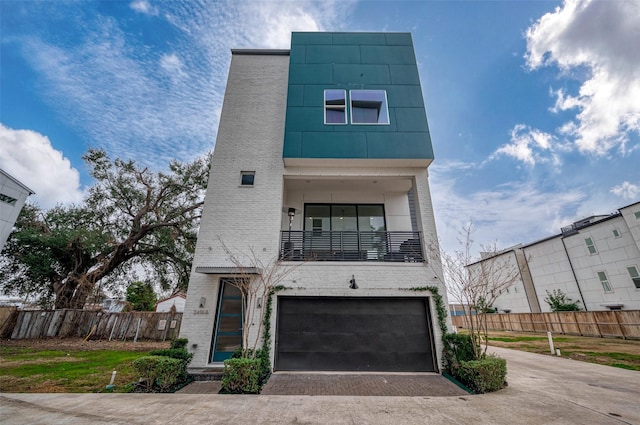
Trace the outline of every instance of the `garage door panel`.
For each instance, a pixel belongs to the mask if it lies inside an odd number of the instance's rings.
[[[281,297],[278,301],[276,368],[280,370],[359,370],[382,371],[433,371],[434,367],[427,298],[377,298]]]
[[[344,328],[355,329],[366,329],[370,327],[372,319],[383,323],[386,329],[398,329],[398,333],[403,333],[403,329],[407,323],[407,316],[414,316],[411,314],[377,314],[373,317],[371,313],[354,315],[337,313],[331,314],[301,313],[303,314],[288,314],[281,316],[281,319],[287,323],[286,328],[287,331],[303,332],[311,330],[314,332],[329,332]],[[408,321],[419,321],[424,318],[424,314],[419,314]]]

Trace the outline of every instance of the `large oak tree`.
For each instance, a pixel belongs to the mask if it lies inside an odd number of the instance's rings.
[[[89,188],[84,202],[79,205],[59,206],[46,211],[32,205],[25,205],[3,252],[0,282],[3,292],[22,295],[37,294],[43,304],[51,301],[56,308],[82,308],[90,295],[100,288],[121,287],[143,275],[163,288],[186,289],[208,177],[210,157],[199,158],[190,163],[170,162],[168,172],[154,172],[131,161],[111,160],[103,150],[91,150],[83,157],[96,183]]]

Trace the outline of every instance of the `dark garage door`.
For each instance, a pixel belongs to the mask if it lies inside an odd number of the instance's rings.
[[[427,298],[396,298],[278,297],[278,310],[275,370],[356,371],[435,371],[433,355]]]

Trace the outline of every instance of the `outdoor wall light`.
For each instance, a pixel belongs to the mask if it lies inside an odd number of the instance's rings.
[[[352,275],[352,279],[348,282],[350,283],[349,288],[352,289],[358,289],[358,286],[356,282],[355,277],[356,276]]]
[[[263,301],[262,297],[259,297],[257,300],[257,307],[258,309],[262,308],[262,303]]]
[[[200,298],[199,307],[200,309],[204,308],[206,304],[206,297],[202,297]]]

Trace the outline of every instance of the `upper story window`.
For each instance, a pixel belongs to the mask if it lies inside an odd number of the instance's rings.
[[[612,231],[614,237],[616,238],[620,237],[620,231],[618,229],[614,228]]]
[[[4,194],[0,193],[0,201],[2,201],[6,203],[11,205],[15,205],[17,201],[18,200],[14,198]]]
[[[254,185],[255,177],[255,171],[242,171],[241,174],[241,186],[252,186]]]
[[[586,238],[585,241],[587,248],[590,254],[592,254],[592,255],[597,253],[597,250],[592,238],[588,237],[590,238]]]
[[[636,219],[640,219],[640,211],[638,211],[634,213],[634,215]]]
[[[347,124],[346,101],[346,90],[329,89],[324,91],[324,111],[325,109],[324,120],[325,124]]]
[[[638,268],[635,266],[630,266],[626,268],[634,284],[634,286],[638,289],[640,289],[640,273],[638,272]]]
[[[389,125],[389,115],[386,95],[386,91],[382,90],[350,90],[351,112],[351,124],[378,124]]]
[[[613,292],[613,290],[605,271],[598,271],[597,274],[601,284],[605,293],[609,293]]]

